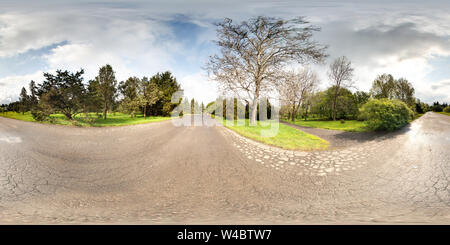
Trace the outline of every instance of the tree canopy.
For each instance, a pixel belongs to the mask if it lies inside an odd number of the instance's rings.
[[[44,73],[45,80],[43,82],[38,88],[37,92],[41,105],[43,104],[54,112],[58,111],[65,115],[68,119],[72,119],[74,115],[79,113],[83,108],[86,97],[86,90],[83,81],[82,75],[84,74],[84,70],[82,69],[74,73],[67,71],[56,70],[56,75],[49,73]]]
[[[414,95],[415,91],[411,83],[407,80],[403,78],[398,79],[394,79],[393,75],[387,74],[382,74],[377,77],[374,81],[371,88],[370,92],[372,97],[376,99],[380,99],[384,98],[391,99],[398,99],[402,101],[412,108],[415,104],[415,99]]]
[[[107,117],[107,112],[112,106],[117,96],[116,91],[117,93],[117,81],[115,77],[115,73],[112,68],[109,64],[107,64],[99,69],[99,75],[95,78],[98,91],[101,96],[103,107],[103,115],[105,120]]]

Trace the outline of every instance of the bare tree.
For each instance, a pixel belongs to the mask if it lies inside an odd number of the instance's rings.
[[[330,79],[331,84],[334,88],[333,103],[333,120],[336,120],[336,110],[337,100],[339,93],[340,88],[347,88],[353,86],[353,79],[352,81],[353,76],[354,68],[352,68],[351,62],[346,56],[341,56],[333,61],[330,65],[328,76]]]
[[[278,85],[278,90],[280,94],[282,100],[287,104],[290,109],[290,113],[291,119],[294,123],[298,111],[305,101],[306,97],[311,93],[318,84],[319,80],[317,74],[309,68],[305,68],[298,71],[294,71],[284,72],[283,78],[279,80]]]
[[[258,99],[271,88],[279,73],[285,65],[295,62],[303,64],[311,61],[320,63],[326,56],[325,51],[326,47],[319,44],[311,39],[314,32],[321,29],[311,26],[303,17],[287,20],[260,16],[237,24],[233,23],[231,19],[227,19],[217,24],[217,39],[216,43],[220,48],[220,55],[211,56],[206,68],[213,80],[218,81],[223,91],[230,91],[239,98],[251,102],[251,111],[250,122],[253,126],[256,122],[257,104]]]

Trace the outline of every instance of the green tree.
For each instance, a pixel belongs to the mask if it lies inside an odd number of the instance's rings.
[[[448,106],[448,104],[447,103],[443,103],[441,104],[437,101],[438,102],[433,102],[433,105],[429,107],[431,108],[430,109],[434,112],[442,112],[444,108]]]
[[[183,116],[187,114],[190,114],[191,112],[191,104],[188,98],[186,97],[182,100],[181,104],[182,112]]]
[[[103,98],[100,92],[99,87],[98,80],[90,80],[87,87],[87,94],[86,99],[84,104],[85,106],[85,111],[86,113],[91,112],[99,113],[102,111],[103,99]]]
[[[177,107],[179,103],[172,103],[172,95],[181,89],[180,85],[177,82],[176,78],[168,71],[162,73],[158,73],[150,78],[150,82],[156,85],[156,86],[162,93],[159,98],[153,105],[149,106],[149,110],[152,115],[169,116],[172,111],[175,107]]]
[[[33,118],[37,121],[45,121],[51,119],[50,116],[55,110],[52,106],[54,102],[55,97],[53,97],[54,94],[52,89],[51,91],[47,93],[41,94],[38,104],[35,109],[31,113]]]
[[[38,89],[36,83],[32,80],[29,85],[30,94],[29,97],[30,106],[30,110],[35,110],[38,104],[37,91]]]
[[[21,91],[19,100],[20,102],[20,112],[21,110],[22,114],[26,114],[24,113],[29,110],[29,101],[30,99],[24,86]]]
[[[38,89],[37,93],[42,108],[46,108],[52,112],[58,111],[65,115],[70,120],[83,109],[85,100],[86,92],[82,76],[84,74],[84,70],[82,69],[74,74],[66,70],[66,71],[57,70],[55,75],[48,73],[44,73],[45,79]]]
[[[377,77],[374,81],[371,88],[370,93],[373,98],[378,99],[385,98],[389,99],[393,99],[394,97],[395,85],[395,81],[392,75],[388,74],[382,74]]]
[[[356,91],[354,94],[354,98],[356,103],[358,107],[358,108],[367,103],[370,98],[370,94],[366,92],[362,91]]]
[[[8,105],[6,104],[1,104],[0,107],[1,112],[4,114],[6,111],[7,113],[8,107]]]
[[[8,109],[8,105],[7,104],[4,104],[0,105],[0,110],[4,115],[6,113]]]
[[[415,90],[412,85],[409,81],[403,78],[401,78],[395,81],[394,98],[398,99],[402,101],[408,105],[409,107],[413,107],[415,100],[414,94]]]
[[[117,94],[117,81],[115,77],[115,73],[112,68],[109,64],[106,65],[100,68],[98,76],[97,75],[96,80],[98,84],[98,88],[102,97],[103,111],[103,116],[106,121],[107,117],[107,112],[112,106],[116,98]]]
[[[335,107],[333,102],[335,98],[335,94],[336,88],[333,86],[324,91],[317,93],[315,97],[311,102],[311,109],[312,113],[317,114],[324,118],[330,119],[334,119],[334,114],[336,119],[352,119],[357,117],[358,113],[358,107],[355,99],[351,91],[345,88],[340,88],[337,97]],[[336,110],[333,109],[336,108]],[[333,113],[336,112],[336,114]]]
[[[410,82],[404,78],[396,79],[390,74],[384,74],[377,77],[374,81],[370,92],[372,97],[378,99],[386,98],[387,99],[397,99],[402,101],[408,105],[409,107],[414,108],[415,103],[415,99],[414,94],[415,90]]]
[[[422,114],[430,110],[430,106],[429,105],[425,103],[420,101],[420,99],[416,99],[415,106],[415,110],[417,113]]]
[[[122,81],[119,86],[119,90],[120,92],[123,96],[123,98],[121,102],[121,106],[122,110],[131,115],[131,117],[135,117],[136,113],[140,110],[139,109],[141,103],[139,93],[140,86],[140,82],[139,78],[135,77],[130,77],[124,82]]]
[[[194,98],[192,98],[190,104],[190,114],[193,114],[191,115],[195,114],[195,102]]]
[[[143,109],[144,118],[147,117],[147,108],[153,105],[162,97],[163,97],[163,91],[161,91],[155,83],[151,81],[149,81],[147,77],[143,77],[140,82],[141,91],[140,98],[140,103]]]

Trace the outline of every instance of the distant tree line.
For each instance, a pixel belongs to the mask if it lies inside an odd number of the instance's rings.
[[[125,81],[117,82],[113,68],[109,64],[99,68],[99,72],[95,79],[89,80],[87,84],[83,83],[83,79],[84,69],[74,72],[57,70],[55,74],[48,73],[44,73],[44,80],[40,85],[31,80],[28,90],[24,87],[21,91],[19,101],[13,102],[7,105],[2,105],[2,111],[15,111],[21,113],[31,111],[33,118],[39,121],[47,120],[51,114],[60,113],[70,120],[79,114],[84,113],[88,118],[90,113],[94,113],[106,119],[109,112],[121,112],[128,113],[132,117],[142,113],[144,117],[151,116],[169,116],[171,112],[179,103],[172,103],[172,94],[182,89],[174,76],[168,71],[162,73],[158,73],[150,78],[144,77],[143,78],[131,77]]]
[[[208,103],[205,108],[205,111],[215,116],[219,114],[229,120],[246,119],[251,119],[251,109],[250,102],[238,100],[237,98],[220,98],[215,101]],[[272,119],[272,106],[269,99],[264,99],[266,110],[260,114],[260,103],[258,103],[256,109],[256,119],[257,121],[261,120],[260,116],[262,114],[265,119]],[[233,109],[228,109],[230,108],[226,107],[231,105]],[[263,98],[260,98],[260,102],[262,103]]]
[[[428,111],[440,112],[444,111],[445,112],[450,112],[450,107],[448,103],[443,103],[435,102],[431,105],[430,106],[425,104],[426,107],[427,105]]]

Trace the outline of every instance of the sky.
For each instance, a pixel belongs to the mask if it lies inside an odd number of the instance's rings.
[[[100,67],[106,64],[112,65],[118,81],[122,81],[131,76],[152,76],[158,72],[171,71],[184,90],[186,96],[206,103],[215,99],[218,94],[217,84],[209,79],[204,68],[209,56],[219,52],[213,41],[216,37],[215,23],[227,17],[239,22],[260,15],[289,19],[298,16],[303,16],[314,25],[322,29],[312,37],[318,42],[328,46],[329,57],[324,64],[312,66],[321,78],[320,88],[327,88],[330,84],[326,75],[330,61],[344,54],[350,59],[355,70],[354,78],[356,89],[368,92],[377,74],[390,73],[396,78],[407,78],[416,89],[416,97],[425,102],[443,101],[450,102],[450,1],[402,1],[398,0],[336,1],[293,1],[239,0],[219,1],[197,0],[188,1],[174,0],[134,1],[70,0],[48,1],[0,0],[0,104],[17,100],[21,89],[33,80],[40,84],[43,80],[43,73],[64,69],[72,71],[85,69],[84,82],[96,77]]]

